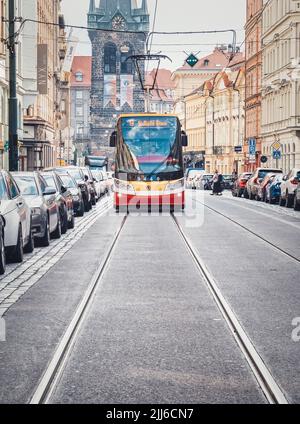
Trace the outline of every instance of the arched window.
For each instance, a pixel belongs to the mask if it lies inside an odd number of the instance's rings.
[[[127,58],[133,54],[132,51],[133,50],[129,47],[128,46],[128,51],[123,51],[123,53],[121,49],[121,74],[128,75],[134,74],[133,73],[133,64],[132,60],[127,60]]]
[[[107,74],[116,74],[116,62],[117,58],[116,55],[117,51],[116,47],[113,43],[109,43],[105,45],[104,50],[104,73]]]

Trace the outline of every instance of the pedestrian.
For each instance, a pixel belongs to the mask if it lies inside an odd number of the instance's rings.
[[[218,170],[216,170],[212,180],[212,191],[211,195],[218,195],[219,190],[220,192],[219,181],[219,174]]]

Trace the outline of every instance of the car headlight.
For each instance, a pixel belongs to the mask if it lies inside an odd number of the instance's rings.
[[[165,191],[168,192],[182,192],[184,188],[184,180],[182,179],[177,181],[169,183],[166,187]]]
[[[36,207],[32,208],[31,209],[31,214],[34,215],[40,215],[41,213],[41,209]]]
[[[134,189],[133,186],[125,181],[117,180],[115,180],[115,190],[118,194],[119,193],[130,195],[134,195],[136,194]]]

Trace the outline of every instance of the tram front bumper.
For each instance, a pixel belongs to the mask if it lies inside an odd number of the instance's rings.
[[[115,206],[118,207],[126,206],[135,208],[139,207],[148,206],[179,206],[184,207],[185,203],[185,194],[186,193],[182,192],[177,193],[156,195],[151,194],[147,195],[135,195],[119,193],[115,193]]]

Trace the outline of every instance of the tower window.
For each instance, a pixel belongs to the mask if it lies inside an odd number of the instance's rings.
[[[117,58],[116,57],[117,50],[115,45],[111,43],[105,45],[104,50],[104,73],[109,74],[116,74],[116,62]]]
[[[133,64],[132,60],[127,60],[128,57],[132,55],[132,49],[128,49],[130,50],[127,52],[121,52],[121,74],[128,75],[134,74],[133,73]]]

